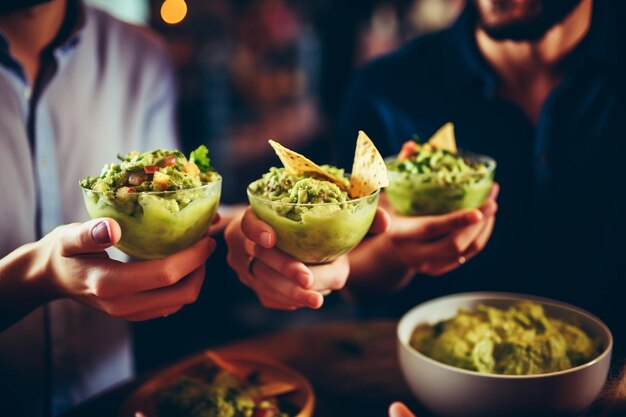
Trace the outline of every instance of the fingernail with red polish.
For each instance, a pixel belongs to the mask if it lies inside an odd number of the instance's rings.
[[[93,238],[98,244],[103,245],[107,245],[111,243],[110,231],[109,230],[108,222],[102,221],[93,227],[91,232]]]

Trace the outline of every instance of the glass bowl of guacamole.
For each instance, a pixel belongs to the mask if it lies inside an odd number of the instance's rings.
[[[410,146],[405,145],[401,153],[397,156],[385,159],[388,170],[389,185],[385,190],[391,205],[397,213],[410,216],[443,214],[463,209],[478,208],[482,205],[488,196],[493,183],[496,165],[496,161],[489,157],[468,152],[454,153],[447,150],[435,148],[427,144]]]
[[[368,232],[374,218],[378,204],[379,190],[365,197],[351,199],[346,191],[316,173],[306,173],[296,176],[287,173],[285,168],[272,168],[258,180],[251,183],[248,187],[247,192],[250,204],[257,217],[271,226],[277,232],[277,248],[307,264],[315,264],[329,262],[346,253],[358,245]],[[323,164],[321,168],[335,177],[344,179],[347,188],[349,180],[342,169]]]
[[[122,235],[116,247],[131,256],[140,259],[151,259],[162,258],[186,248],[200,239],[207,231],[217,211],[221,192],[221,176],[210,167],[206,146],[202,146],[192,152],[189,159],[179,151],[158,150],[144,153],[132,152],[124,156],[118,156],[119,162],[105,165],[99,177],[88,177],[80,181],[86,208],[91,218],[107,217],[112,218],[120,224]]]
[[[577,415],[594,402],[605,384],[609,369],[613,342],[611,332],[603,322],[589,312],[563,302],[522,294],[498,293],[461,293],[442,297],[420,304],[405,314],[398,324],[397,339],[400,367],[409,386],[420,402],[436,414],[444,416],[479,416]]]

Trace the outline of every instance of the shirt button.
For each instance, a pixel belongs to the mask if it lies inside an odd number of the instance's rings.
[[[547,162],[547,155],[545,153],[541,153],[539,156],[539,162],[543,165],[545,165]]]
[[[32,91],[30,87],[25,87],[23,90],[23,97],[28,100],[31,98]]]

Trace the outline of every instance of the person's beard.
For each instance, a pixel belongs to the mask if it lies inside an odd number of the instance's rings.
[[[469,0],[468,5],[469,9],[475,16],[480,27],[494,40],[533,41],[539,40],[553,27],[569,16],[582,0]],[[511,10],[517,7],[519,13],[515,16]]]
[[[53,0],[0,0],[0,15],[7,14],[20,10],[29,8],[40,4],[45,3],[52,1]]]

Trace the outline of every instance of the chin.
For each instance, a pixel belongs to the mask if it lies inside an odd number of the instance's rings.
[[[502,27],[532,20],[540,16],[543,9],[542,4],[542,0],[473,0],[474,3],[480,14],[481,23],[486,26],[491,27]]]
[[[545,33],[572,13],[582,0],[470,0],[469,7],[474,9],[479,24],[491,38],[498,40],[533,41],[541,39]]]

